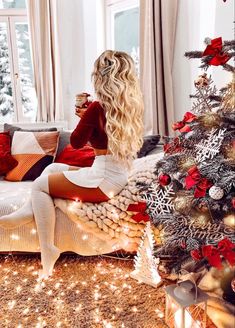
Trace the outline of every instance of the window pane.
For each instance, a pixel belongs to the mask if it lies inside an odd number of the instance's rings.
[[[114,15],[114,41],[116,50],[124,51],[131,55],[135,61],[138,70],[139,60],[139,7],[129,9],[125,10],[119,12]]]
[[[15,25],[16,31],[16,35],[18,52],[19,72],[20,80],[21,94],[23,113],[24,117],[30,118],[30,121],[35,121],[36,111],[37,106],[36,101],[36,97],[35,90],[33,84],[33,73],[31,60],[29,39],[28,23],[16,23]]]
[[[26,8],[26,0],[0,0],[0,9],[19,8]]]
[[[9,51],[7,37],[7,27],[6,23],[0,22],[0,123],[12,122],[14,114],[13,105],[13,101],[12,86],[10,70],[10,64]]]

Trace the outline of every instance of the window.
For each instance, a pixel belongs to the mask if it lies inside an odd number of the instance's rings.
[[[33,86],[33,73],[30,50],[29,35],[29,30],[27,20],[26,5],[25,0],[0,0],[0,123],[23,122],[27,121],[31,122],[35,121],[37,104],[35,90]]]
[[[131,55],[134,60],[136,64],[137,70],[139,73],[139,0],[106,0],[106,16],[107,44],[107,48],[124,51]]]

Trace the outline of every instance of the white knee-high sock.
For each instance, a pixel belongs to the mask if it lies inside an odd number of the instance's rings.
[[[10,214],[0,217],[0,227],[3,227],[7,229],[13,229],[17,227],[25,224],[32,221],[34,218],[32,207],[32,202],[30,197],[21,208],[18,209],[14,212]],[[41,174],[41,176],[45,176],[52,173],[60,172],[65,171],[69,169],[69,165],[61,163],[53,163],[49,165],[48,165]]]
[[[34,182],[32,190],[32,206],[37,227],[37,230],[39,238],[41,253],[41,260],[43,268],[40,278],[45,278],[49,276],[52,272],[54,265],[60,254],[60,250],[54,245],[55,216],[55,209],[53,200],[48,193],[48,176],[41,176]]]

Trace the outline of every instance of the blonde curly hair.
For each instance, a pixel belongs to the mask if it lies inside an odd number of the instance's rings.
[[[132,162],[143,143],[143,101],[138,78],[136,74],[135,65],[133,60],[126,52],[107,50],[101,54],[95,62],[92,75],[95,91],[98,99],[105,112],[106,120],[106,131],[108,138],[108,149],[117,160],[122,162],[125,166],[130,167]]]

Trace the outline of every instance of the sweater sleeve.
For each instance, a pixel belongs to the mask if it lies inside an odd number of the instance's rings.
[[[80,120],[77,126],[73,132],[72,133],[70,138],[70,142],[73,148],[82,148],[89,140],[95,127],[95,112],[96,102],[93,102],[88,108],[83,116]]]

